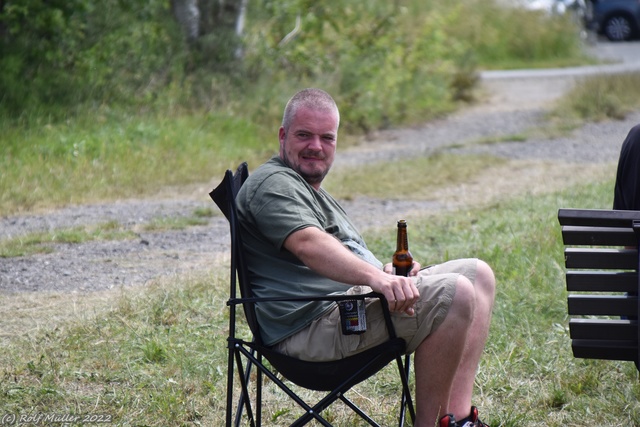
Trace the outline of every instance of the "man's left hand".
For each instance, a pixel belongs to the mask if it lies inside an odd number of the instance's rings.
[[[409,272],[409,276],[417,276],[418,272],[420,271],[421,265],[420,263],[414,261],[411,271]],[[392,263],[388,263],[383,267],[383,271],[391,275],[393,271],[393,267]]]

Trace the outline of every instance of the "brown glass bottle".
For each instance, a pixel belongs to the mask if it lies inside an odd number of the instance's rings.
[[[397,248],[392,258],[393,272],[394,275],[408,276],[413,264],[413,258],[409,250],[407,231],[407,224],[405,220],[399,220],[397,224]]]

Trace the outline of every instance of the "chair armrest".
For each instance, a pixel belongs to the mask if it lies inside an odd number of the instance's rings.
[[[367,298],[377,298],[384,299],[383,295],[375,292],[371,292],[366,294],[361,294],[347,295],[343,294],[339,295],[316,295],[302,296],[280,297],[255,297],[231,298],[227,301],[227,305],[234,305],[246,303],[271,302],[284,301],[333,301],[335,302],[354,299],[361,300]]]
[[[227,305],[249,304],[253,304],[261,302],[272,302],[285,301],[289,302],[294,301],[331,301],[336,302],[348,300],[363,300],[366,298],[377,298],[380,300],[385,321],[390,338],[395,339],[397,336],[391,318],[390,312],[387,300],[382,294],[375,292],[370,292],[365,294],[345,295],[315,295],[295,297],[258,297],[236,298],[231,298],[227,301]]]

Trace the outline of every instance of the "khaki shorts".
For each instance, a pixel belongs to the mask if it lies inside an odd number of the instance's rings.
[[[314,321],[307,327],[273,346],[276,351],[304,360],[315,361],[337,360],[363,351],[387,340],[388,336],[379,299],[366,299],[366,315],[367,329],[365,333],[358,335],[342,335],[340,315],[337,305],[334,309]],[[462,274],[474,284],[477,264],[477,259],[459,259],[423,269],[415,279],[421,297],[415,304],[415,314],[411,316],[401,313],[391,313],[393,323],[398,337],[403,338],[407,344],[407,353],[413,353],[422,341],[434,331],[444,320],[455,295],[457,278]],[[359,292],[364,293],[371,292],[369,287],[352,287],[347,293]]]

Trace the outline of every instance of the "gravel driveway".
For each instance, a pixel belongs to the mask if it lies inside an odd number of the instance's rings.
[[[553,190],[587,176],[611,177],[614,172],[621,142],[631,127],[640,122],[640,111],[621,121],[588,124],[565,137],[550,139],[533,137],[524,142],[507,141],[509,136],[529,133],[543,124],[545,110],[584,73],[603,72],[601,68],[588,67],[569,71],[505,72],[483,73],[482,88],[487,95],[486,101],[448,117],[414,128],[381,132],[365,144],[339,152],[334,168],[346,168],[354,164],[394,158],[395,153],[430,153],[444,150],[469,153],[488,153],[510,159],[507,165],[477,177],[471,182],[440,190],[428,201],[401,201],[360,198],[343,203],[362,230],[376,226],[394,227],[397,212],[406,212],[408,218],[421,213],[489,202],[499,197]],[[138,232],[136,239],[56,245],[53,253],[13,258],[0,258],[0,298],[39,292],[68,293],[78,294],[141,285],[162,277],[205,272],[222,265],[228,249],[227,223],[220,215],[210,217],[208,225],[189,227],[183,230],[158,232]],[[183,197],[164,200],[128,200],[106,204],[70,207],[43,214],[0,218],[0,239],[13,238],[37,231],[50,231],[115,221],[134,230],[142,230],[144,225],[161,218],[191,217],[196,210],[215,207],[206,194],[221,177],[214,177],[211,183],[204,183],[198,190]],[[621,46],[631,54],[622,65],[640,68],[640,43]],[[617,59],[616,46],[602,43],[591,48],[600,56]],[[472,144],[487,139],[507,139],[504,143]],[[620,71],[620,65],[613,65],[611,71]]]

